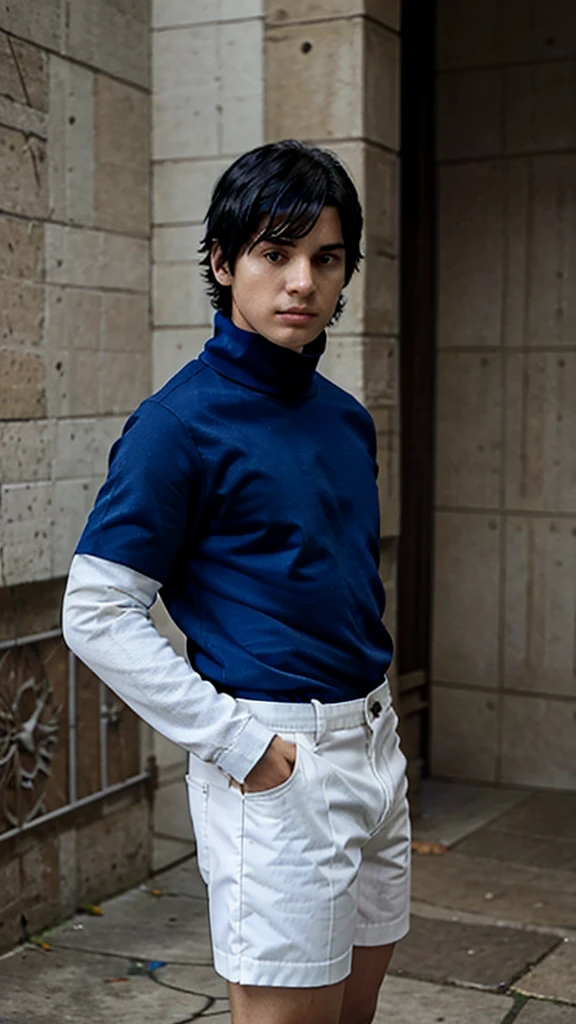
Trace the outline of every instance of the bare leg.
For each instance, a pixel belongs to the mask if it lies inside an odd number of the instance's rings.
[[[395,944],[374,947],[355,947],[353,951],[352,970],[345,982],[345,988],[339,1024],[371,1024],[376,1010],[379,991],[394,950]]]
[[[228,985],[231,1009],[232,1024],[339,1024],[340,1014],[346,981],[335,985],[302,989],[238,985],[232,982]]]

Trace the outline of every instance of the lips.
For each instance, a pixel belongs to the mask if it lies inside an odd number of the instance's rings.
[[[285,317],[298,318],[305,320],[313,319],[317,314],[310,310],[295,308],[290,308],[290,309],[278,311],[277,315]]]

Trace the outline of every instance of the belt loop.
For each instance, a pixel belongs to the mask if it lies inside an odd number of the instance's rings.
[[[363,706],[364,714],[364,718],[367,725],[372,730],[373,723],[370,716],[369,708],[370,698],[370,693],[364,699],[364,708]]]
[[[326,731],[326,717],[324,708],[321,702],[314,698],[312,698],[311,702],[314,709],[315,717],[315,742],[318,743]]]

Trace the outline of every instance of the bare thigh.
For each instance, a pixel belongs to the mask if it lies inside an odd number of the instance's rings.
[[[335,985],[304,989],[239,985],[235,983],[228,983],[232,1024],[339,1024],[346,980]]]
[[[376,947],[354,947],[351,973],[345,981],[344,996],[340,1015],[339,1024],[368,1024],[372,1020],[376,1010],[379,992],[396,944],[390,944]]]

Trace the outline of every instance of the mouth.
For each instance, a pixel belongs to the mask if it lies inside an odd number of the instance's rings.
[[[293,325],[306,325],[316,318],[317,314],[309,310],[294,307],[287,310],[278,311],[276,315],[286,323]]]

